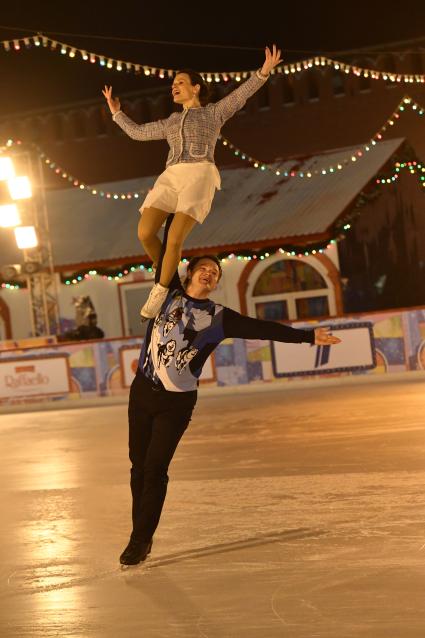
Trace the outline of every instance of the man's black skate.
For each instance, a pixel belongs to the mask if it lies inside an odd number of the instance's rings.
[[[120,563],[123,565],[135,565],[139,563],[144,561],[150,553],[152,545],[152,540],[148,542],[144,542],[139,540],[130,538],[130,540],[127,546],[120,556]]]

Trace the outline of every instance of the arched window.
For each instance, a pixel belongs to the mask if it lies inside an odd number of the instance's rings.
[[[411,74],[418,74],[420,75],[424,73],[424,64],[423,66],[424,56],[423,51],[420,50],[406,51],[401,58],[405,72]]]
[[[71,125],[72,137],[75,139],[82,139],[86,137],[86,124],[85,113],[81,110],[77,111],[74,111],[71,115],[70,121]]]
[[[296,259],[279,259],[262,270],[254,280],[256,269],[252,273],[251,299],[249,300],[250,314],[261,319],[281,321],[303,319],[314,317],[325,316],[335,313],[335,307],[333,290],[329,288],[325,279],[319,271],[304,260]]]
[[[306,71],[307,79],[307,97],[309,101],[316,101],[320,98],[319,87],[319,77],[315,69],[310,69]]]
[[[332,75],[332,88],[334,96],[344,96],[346,93],[345,78],[343,74],[339,70],[335,70]]]
[[[267,82],[257,93],[258,107],[261,109],[265,109],[270,108],[270,102],[269,85]]]
[[[143,99],[132,102],[131,106],[131,110],[132,116],[135,121],[140,124],[152,121],[151,110],[151,104],[150,100]]]
[[[36,117],[25,119],[24,124],[24,134],[25,140],[32,142],[39,142],[41,135],[41,123],[40,118]]]
[[[377,59],[376,68],[384,72],[395,73],[397,72],[395,62],[395,58],[393,54],[386,53],[381,55]]]
[[[160,119],[167,118],[173,112],[174,106],[173,100],[171,94],[165,94],[159,96],[156,101],[154,108],[155,115],[154,115],[153,119]]]
[[[64,139],[64,133],[63,118],[60,113],[55,113],[48,118],[46,130],[48,139],[54,142],[62,142]]]
[[[107,120],[111,118],[103,107],[96,106],[91,109],[88,114],[87,121],[87,133],[91,136],[102,136],[107,134]]]
[[[294,104],[295,100],[294,93],[294,78],[291,76],[283,76],[281,80],[282,92],[282,101],[284,105],[290,105]]]

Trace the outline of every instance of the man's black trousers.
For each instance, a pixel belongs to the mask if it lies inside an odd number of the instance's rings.
[[[132,465],[131,470],[132,513],[133,527],[132,538],[145,542],[150,541],[158,525],[167,490],[168,476],[168,468],[178,444],[189,423],[197,398],[197,391],[187,392],[173,392],[155,388],[138,368],[130,390],[128,413],[129,417],[129,454]]]

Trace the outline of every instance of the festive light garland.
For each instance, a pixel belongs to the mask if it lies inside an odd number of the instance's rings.
[[[286,255],[288,257],[302,258],[324,253],[335,244],[345,238],[352,226],[351,221],[358,216],[360,209],[370,200],[370,196],[360,192],[356,203],[351,212],[336,224],[334,238],[318,242],[313,242],[304,247],[294,244],[286,244],[280,247],[272,246],[264,247],[258,250],[247,250],[236,253],[221,252],[217,256],[222,264],[235,260],[247,262],[253,260],[260,262],[276,254]],[[104,280],[117,282],[136,272],[141,271],[152,273],[153,269],[150,260],[142,263],[138,262],[128,263],[121,267],[115,269],[101,268],[77,271],[68,276],[60,274],[61,282],[66,285],[76,285],[89,280],[100,277]],[[419,180],[422,186],[425,187],[425,166],[415,160],[403,162],[395,162],[393,173],[391,177],[379,177],[374,180],[377,186],[396,182],[401,170],[406,169],[412,174],[421,173]],[[19,284],[15,282],[4,282],[0,284],[1,288],[12,289],[26,288],[26,284]],[[181,262],[188,263],[191,259],[185,256]]]
[[[0,284],[0,288],[5,289],[15,290],[16,289],[20,289],[27,286],[20,285],[16,282],[3,282]]]
[[[301,257],[323,252],[339,240],[345,238],[345,231],[349,230],[351,225],[345,221],[338,235],[329,241],[323,242],[316,245],[309,245],[309,250],[300,252],[300,247],[295,245],[277,248],[273,247],[265,248],[260,251],[247,251],[237,255],[233,253],[226,256],[222,253],[219,257],[222,262],[232,259],[245,260],[257,259],[262,260],[274,253],[278,253]],[[62,276],[62,280],[66,285],[77,284],[94,276],[100,276],[104,279],[118,281],[123,277],[137,270],[153,271],[148,262],[143,264],[132,264],[116,271],[104,271],[103,274],[93,269],[87,272],[80,272],[67,278]],[[371,150],[370,146],[375,146],[382,138],[389,126],[393,126],[408,107],[422,117],[425,113],[425,109],[411,97],[406,94],[402,99],[395,110],[367,145],[364,145],[365,150]],[[407,168],[411,174],[419,173],[419,181],[422,187],[425,188],[425,166],[415,160],[403,162],[396,162],[391,176],[375,178],[376,183],[381,185],[393,183],[397,180],[402,169]],[[300,171],[286,171],[281,174],[286,177],[308,177],[321,174],[330,174],[342,169],[344,164],[349,164],[350,160],[346,159],[334,167],[309,172],[305,174]],[[259,162],[241,151],[222,136],[220,138],[224,144],[235,150],[235,155],[254,163],[256,168],[273,170],[276,175],[281,175],[270,165]],[[75,179],[57,166],[51,166],[52,163],[39,148],[46,163],[59,174],[65,179],[72,180],[74,186],[86,189],[92,188],[81,182],[77,185]],[[13,290],[26,287],[15,282],[1,282],[0,287]],[[12,146],[23,144],[19,141],[8,140],[6,144],[0,147],[0,154]],[[109,194],[115,198],[128,199],[130,194],[135,197],[137,193],[127,194],[118,194]],[[351,161],[358,161],[354,154],[351,157]],[[107,198],[109,193],[103,193]],[[357,156],[363,157],[363,153]],[[183,262],[189,260],[183,258]],[[98,195],[102,196],[100,190]]]
[[[393,126],[406,111],[409,107],[420,116],[425,116],[425,108],[408,95],[405,95],[399,103],[396,108],[386,121],[370,139],[368,143],[363,145],[335,164],[322,169],[303,170],[295,169],[280,171],[275,165],[262,162],[239,148],[221,134],[218,138],[224,146],[240,159],[249,163],[255,168],[264,171],[271,171],[277,176],[282,176],[286,178],[311,178],[317,176],[331,175],[361,159],[365,153],[373,150],[382,139],[389,126]],[[94,196],[103,197],[107,199],[120,200],[138,199],[142,194],[146,194],[149,189],[129,192],[117,192],[105,191],[90,185],[72,175],[48,157],[38,145],[32,144],[47,167],[55,172],[58,176],[72,184],[76,188],[80,189]],[[6,152],[8,148],[23,144],[20,140],[15,141],[10,138],[0,149],[0,154]]]
[[[390,176],[378,177],[375,180],[377,184],[383,185],[387,185],[393,183],[397,181],[400,175],[400,171],[405,168],[408,169],[410,174],[418,174],[418,180],[420,185],[425,189],[425,165],[424,165],[414,160],[413,161],[401,162],[396,162],[395,167],[393,172]]]
[[[138,191],[126,192],[128,193],[120,192],[112,192],[99,189],[94,186],[91,186],[76,178],[46,156],[44,152],[40,152],[40,156],[49,169],[53,170],[57,175],[71,183],[75,187],[84,190],[93,196],[97,196],[102,198],[118,200],[125,200],[138,199],[143,194],[147,193],[149,189],[142,189]]]
[[[335,244],[345,238],[352,226],[351,221],[357,217],[362,207],[375,197],[376,193],[368,194],[361,192],[358,197],[354,206],[348,215],[338,221],[335,227],[335,236],[331,239],[318,242],[313,242],[304,247],[294,244],[285,244],[279,247],[273,246],[266,246],[256,251],[252,250],[247,250],[234,253],[222,252],[217,255],[222,264],[233,260],[244,261],[256,260],[260,262],[276,254],[286,255],[288,257],[302,258],[324,253]],[[79,271],[70,276],[61,275],[61,281],[66,285],[75,285],[98,276],[107,281],[119,281],[128,275],[138,271],[152,272],[151,262],[127,264],[114,270],[108,269],[91,269],[87,271]],[[414,174],[419,171],[425,175],[425,166],[415,160],[403,162],[397,161],[394,166],[394,171],[398,175],[401,170],[408,169],[410,174]],[[375,179],[375,184],[380,185],[387,182],[382,179]],[[190,258],[184,257],[181,262],[188,263]],[[423,187],[425,178],[421,175],[420,181]]]
[[[30,144],[36,151],[43,162],[49,169],[55,172],[58,176],[72,184],[76,188],[83,190],[93,196],[116,200],[123,200],[138,199],[142,195],[147,193],[149,189],[143,189],[126,193],[122,192],[113,192],[101,189],[95,186],[90,186],[83,181],[78,179],[49,158],[37,144]],[[23,145],[22,141],[9,139],[0,149],[0,155],[5,152],[11,147]]]
[[[0,41],[4,51],[8,52],[13,51],[17,52],[23,49],[29,49],[33,47],[42,47],[73,59],[78,59],[94,64],[98,64],[102,67],[120,72],[122,71],[162,78],[173,78],[176,69],[162,68],[121,60],[102,54],[95,53],[51,38],[41,33],[34,35]],[[407,83],[412,84],[425,83],[425,74],[410,74],[376,70],[347,63],[324,56],[314,56],[309,58],[296,62],[281,65],[272,70],[272,74],[291,75],[296,74],[315,67],[328,67],[345,74],[354,74],[355,76],[398,83]],[[243,71],[206,71],[200,73],[207,82],[226,82],[232,79],[239,81],[248,77],[253,74],[256,70],[247,70]]]
[[[276,169],[275,165],[266,163],[254,158],[236,146],[222,135],[218,136],[220,140],[225,147],[232,151],[235,156],[252,164],[254,168],[271,171],[277,176],[282,176],[288,178],[311,178],[315,176],[322,176],[332,174],[348,166],[362,158],[368,152],[374,149],[382,139],[385,132],[398,121],[401,115],[406,112],[406,108],[410,107],[415,112],[420,116],[425,116],[425,108],[408,95],[405,95],[401,100],[392,114],[388,117],[386,121],[370,139],[368,142],[357,149],[348,156],[337,163],[324,168],[311,170],[305,170],[294,169],[283,171]]]
[[[348,166],[362,158],[366,152],[371,151],[381,140],[378,133],[366,144],[352,152],[349,157],[343,159],[336,164],[321,169],[305,170],[294,169],[282,171],[271,164],[266,163],[252,157],[234,145],[220,134],[219,138],[223,145],[230,150],[232,150],[234,155],[238,157],[242,160],[245,160],[254,167],[264,171],[268,170],[272,172],[277,176],[282,176],[288,178],[311,178],[317,176],[321,176],[330,175]]]
[[[225,263],[232,260],[245,261],[257,260],[261,261],[277,253],[295,257],[301,257],[323,253],[337,241],[337,238],[308,245],[310,250],[303,250],[298,246],[292,245],[276,248],[276,246],[266,247],[256,251],[247,250],[237,254],[225,252],[219,253],[217,256],[221,263]],[[138,271],[154,272],[149,262],[129,264],[115,270],[109,269],[92,269],[86,272],[82,271],[77,272],[70,276],[61,275],[61,281],[66,285],[74,285],[98,277],[110,281],[119,281],[128,275]],[[182,259],[182,263],[188,263],[191,259],[186,257]],[[345,230],[351,227],[348,223],[344,225]]]

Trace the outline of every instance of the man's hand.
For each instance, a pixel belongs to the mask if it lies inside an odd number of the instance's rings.
[[[338,337],[334,336],[330,333],[330,328],[325,327],[323,328],[314,328],[315,338],[315,345],[331,345],[340,343],[342,341]]]

